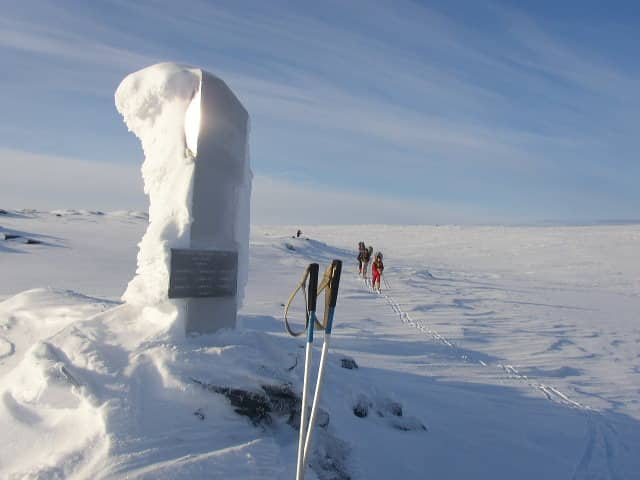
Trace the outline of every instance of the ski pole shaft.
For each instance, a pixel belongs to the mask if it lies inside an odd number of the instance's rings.
[[[323,381],[327,356],[331,338],[331,333],[326,333],[323,343],[319,370],[314,395],[309,423],[309,427],[305,439],[304,446],[303,465],[307,465],[309,458],[310,445],[318,413],[318,408],[321,395],[321,388]]]
[[[309,379],[309,373],[311,368],[312,350],[314,327],[316,320],[316,313],[318,276],[319,266],[317,263],[309,264],[309,285],[307,303],[308,314],[307,339],[305,350],[305,364],[303,382],[303,387],[300,418],[300,424],[297,461],[296,480],[304,480],[304,443],[306,436],[306,422],[307,414],[306,410],[307,402],[307,395]]]
[[[342,262],[338,260],[334,260],[332,266],[332,275],[330,285],[329,295],[325,315],[326,320],[325,325],[325,332],[319,369],[316,384],[309,425],[304,444],[303,451],[303,468],[307,464],[309,457],[310,446],[316,419],[317,417],[322,385],[332,330],[341,274]]]
[[[298,448],[296,480],[304,480],[304,440],[306,437],[306,418],[307,392],[308,388],[307,388],[309,377],[309,372],[311,365],[311,354],[312,350],[311,346],[311,342],[307,342],[305,353],[305,363],[301,409],[300,416],[300,424]]]

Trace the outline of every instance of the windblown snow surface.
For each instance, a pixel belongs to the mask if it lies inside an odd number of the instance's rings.
[[[0,478],[294,478],[298,432],[274,412],[271,422],[256,424],[235,412],[227,397],[208,387],[213,385],[259,392],[263,385],[288,385],[301,392],[303,340],[286,336],[281,321],[282,306],[308,262],[318,261],[324,269],[333,257],[345,260],[322,406],[329,414],[329,425],[317,429],[307,479],[347,479],[629,479],[640,478],[640,226],[558,227],[303,227],[305,239],[292,239],[296,227],[254,227],[251,239],[249,280],[238,328],[213,335],[185,338],[176,324],[166,321],[166,312],[121,303],[119,299],[136,267],[136,246],[147,227],[146,216],[133,212],[108,213],[66,210],[54,212],[12,211],[0,217]],[[381,294],[371,292],[355,273],[354,247],[360,239],[385,252],[385,285]],[[358,369],[340,368],[345,355],[357,361]],[[293,312],[299,323],[301,307]]]

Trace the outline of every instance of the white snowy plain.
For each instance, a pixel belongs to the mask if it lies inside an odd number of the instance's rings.
[[[562,227],[495,227],[303,226],[303,239],[290,238],[297,227],[252,227],[249,280],[237,330],[186,339],[162,311],[120,303],[119,298],[135,272],[137,246],[148,223],[144,215],[131,212],[102,213],[70,210],[55,212],[8,212],[0,220],[0,478],[295,478],[297,432],[276,415],[272,424],[256,426],[236,413],[225,396],[206,390],[198,382],[259,391],[262,384],[289,384],[300,393],[304,339],[287,337],[281,321],[282,306],[308,263],[317,260],[323,270],[334,257],[345,261],[327,374],[321,405],[331,415],[328,427],[318,428],[307,478],[401,479],[640,479],[640,226]],[[354,246],[361,240],[384,252],[388,287],[373,294],[356,275]],[[346,355],[356,360],[359,369],[341,369],[340,359]],[[357,404],[370,406],[364,419],[352,413]],[[402,406],[402,418],[389,413],[389,405]],[[322,336],[316,335],[316,365]],[[299,322],[302,308],[293,311]],[[27,238],[43,242],[28,245]]]

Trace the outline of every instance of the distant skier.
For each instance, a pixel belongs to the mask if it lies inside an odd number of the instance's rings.
[[[296,238],[300,238],[300,237],[302,233],[302,232],[299,228],[296,233]]]
[[[359,249],[358,256],[357,255],[358,265],[358,270],[359,274],[362,274],[363,261],[364,257],[364,253],[366,250],[365,243],[361,241],[358,245]]]
[[[363,251],[362,270],[362,277],[365,278],[367,277],[368,265],[373,254],[373,248],[374,247],[370,246]]]
[[[381,290],[380,286],[381,276],[384,269],[384,265],[382,260],[383,256],[381,252],[377,252],[372,267],[372,285],[373,289],[379,292]]]

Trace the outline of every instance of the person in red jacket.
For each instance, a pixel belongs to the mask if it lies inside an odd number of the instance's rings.
[[[380,286],[381,276],[384,269],[384,265],[382,259],[383,256],[381,252],[377,252],[372,267],[372,286],[374,290],[380,291]]]

